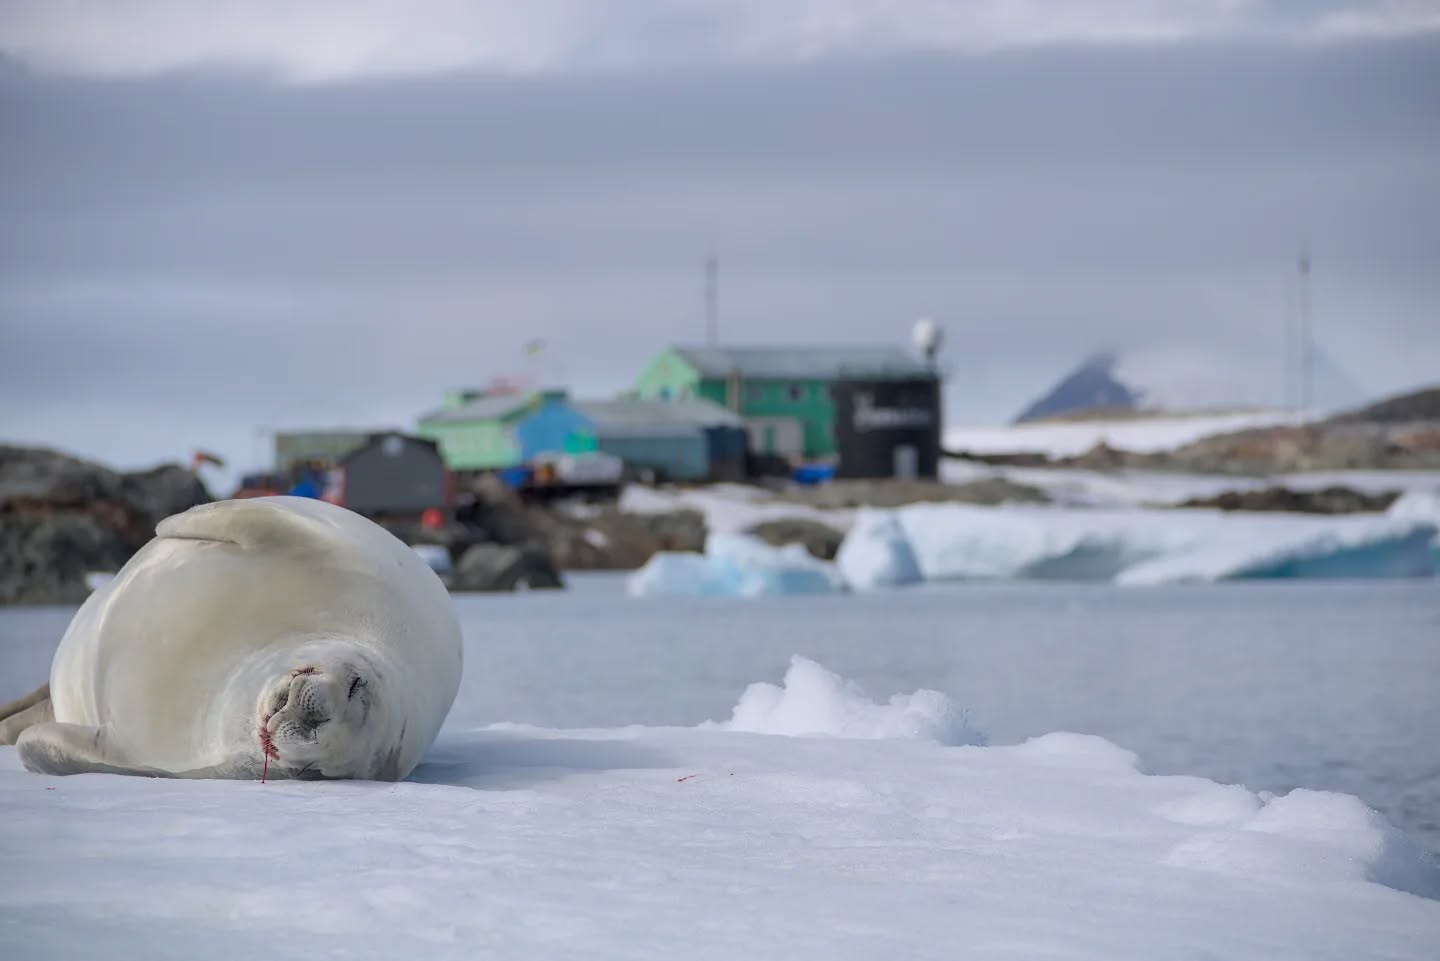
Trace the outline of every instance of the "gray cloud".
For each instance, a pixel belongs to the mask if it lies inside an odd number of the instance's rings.
[[[200,4],[182,0],[10,0],[0,11],[0,50],[44,70],[102,76],[128,76],[219,64],[259,69],[297,83],[331,82],[362,77],[443,74],[466,68],[518,74],[808,62],[839,56],[890,56],[909,53],[967,54],[1060,46],[1167,44],[1199,39],[1264,39],[1307,44],[1376,36],[1403,36],[1440,30],[1440,12],[1428,0],[1322,0],[1302,3],[1267,0],[992,0],[908,0],[903,4],[855,0],[640,0],[606,3],[571,0],[350,0],[301,4],[280,0],[226,0]]]
[[[1439,372],[1440,174],[1432,161],[1440,144],[1440,41],[1421,38],[1335,46],[1201,41],[1159,48],[1033,50],[966,58],[917,54],[805,64],[522,78],[472,74],[294,87],[243,75],[198,72],[106,82],[4,73],[0,93],[7,148],[0,159],[0,435],[48,440],[130,463],[186,454],[195,445],[218,447],[245,463],[261,424],[409,422],[447,387],[523,367],[520,344],[539,335],[551,343],[541,373],[591,393],[621,388],[663,342],[701,336],[700,265],[708,250],[720,253],[722,332],[735,342],[900,341],[916,315],[932,313],[948,325],[952,420],[1006,418],[1085,352],[1101,345],[1223,356],[1224,389],[1276,401],[1285,274],[1302,241],[1313,250],[1317,326],[1336,361],[1373,391],[1408,386]]]

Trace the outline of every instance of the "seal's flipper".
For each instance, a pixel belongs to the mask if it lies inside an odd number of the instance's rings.
[[[53,721],[53,709],[50,699],[49,685],[47,681],[33,692],[0,707],[0,745],[13,745],[24,730],[31,725]]]
[[[17,741],[18,754],[25,768],[36,773],[62,776],[83,773],[106,773],[160,777],[175,776],[169,772],[132,763],[123,752],[116,749],[104,728],[55,722],[33,724],[23,732]]]
[[[164,519],[156,527],[157,536],[164,539],[197,540],[234,544],[244,549],[278,550],[299,553],[319,548],[330,543],[334,526],[327,517],[314,511],[313,502],[306,498],[294,497],[218,501],[194,507]]]

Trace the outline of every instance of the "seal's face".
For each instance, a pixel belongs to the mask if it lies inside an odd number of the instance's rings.
[[[269,758],[269,767],[275,774],[295,778],[330,778],[366,776],[367,758],[372,754],[367,733],[377,704],[373,672],[357,659],[335,658],[303,663],[262,690],[257,712],[257,738],[261,752]]]

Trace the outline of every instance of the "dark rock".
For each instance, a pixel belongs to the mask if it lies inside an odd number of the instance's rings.
[[[0,604],[79,604],[91,593],[86,578],[87,573],[118,570],[134,552],[113,530],[84,512],[59,512],[20,517],[0,516]]]
[[[175,464],[160,466],[147,471],[121,475],[121,490],[123,499],[146,517],[160,520],[213,500],[209,491],[195,474]]]
[[[125,473],[47,449],[0,446],[0,604],[76,603],[90,594],[85,575],[91,572],[114,572],[154,535],[155,526],[166,517],[214,499],[193,473],[175,464],[141,472]]]
[[[783,518],[764,522],[749,529],[748,533],[758,537],[772,546],[784,546],[790,544],[801,544],[814,557],[828,561],[834,559],[844,538],[844,534],[827,524],[806,518]]]
[[[1216,508],[1227,511],[1280,511],[1319,514],[1342,514],[1362,512],[1384,512],[1400,495],[1400,491],[1389,491],[1377,494],[1370,494],[1344,487],[1333,486],[1318,490],[1298,491],[1282,487],[1271,487],[1257,490],[1229,491],[1207,498],[1194,498],[1177,505],[1181,507]]]
[[[560,589],[565,585],[546,552],[537,549],[493,544],[478,544],[468,548],[455,566],[452,574],[451,589],[458,592],[489,592],[531,589]]]
[[[960,449],[947,449],[941,452],[944,457],[996,466],[1027,467],[1042,467],[1053,466],[1052,458],[1047,453],[1031,451],[997,452],[982,453]]]
[[[1105,471],[1121,469],[1130,465],[1131,459],[1129,452],[1114,448],[1101,440],[1086,451],[1068,460],[1066,465],[1091,470]]]
[[[839,480],[815,487],[794,489],[780,495],[781,500],[822,509],[847,509],[861,507],[894,508],[916,503],[963,503],[989,505],[1004,503],[1046,503],[1050,500],[1043,491],[996,476],[961,484],[948,484],[936,481],[874,480]]]
[[[658,551],[681,551],[698,552],[703,549],[706,533],[703,515],[697,511],[685,510],[652,514],[630,514],[608,508],[577,515],[560,512],[540,512],[534,521],[543,543],[562,570],[631,570],[641,566]]]

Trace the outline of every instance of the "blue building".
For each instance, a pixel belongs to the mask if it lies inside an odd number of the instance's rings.
[[[619,458],[632,470],[653,472],[659,479],[680,481],[735,480],[745,477],[748,448],[743,418],[727,409],[704,399],[573,401],[559,392],[545,395],[538,410],[515,423],[514,432],[525,462],[543,454],[603,452]]]

